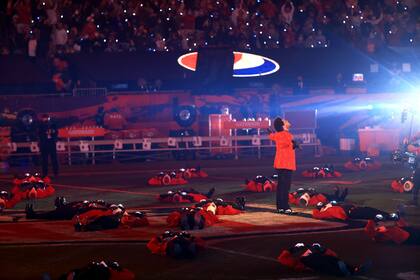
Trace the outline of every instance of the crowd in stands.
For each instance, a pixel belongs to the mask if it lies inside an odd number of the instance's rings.
[[[160,51],[193,50],[206,45],[230,45],[238,49],[293,48],[323,48],[336,45],[342,41],[372,53],[383,46],[418,46],[420,41],[420,7],[417,0],[212,0],[157,0],[153,1],[125,0],[2,0],[0,6],[0,53],[4,55],[11,54],[26,54],[32,57],[82,52]]]

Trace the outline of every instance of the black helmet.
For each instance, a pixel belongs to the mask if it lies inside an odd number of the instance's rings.
[[[67,204],[66,198],[64,197],[56,197],[56,198],[54,203],[57,208],[65,205],[66,204]]]
[[[297,243],[292,247],[289,249],[292,254],[296,252],[298,252],[307,248],[307,246],[302,242],[298,242],[300,243]]]
[[[381,214],[377,214],[375,217],[374,221],[375,219],[375,223],[376,222],[384,221],[384,216]]]
[[[323,254],[326,250],[321,244],[317,243],[313,243],[311,246],[311,250],[314,252]]]
[[[398,221],[399,219],[399,217],[398,213],[392,213],[389,215],[389,219],[394,221]]]
[[[145,213],[140,211],[135,211],[134,214],[135,217],[142,218],[145,216]]]

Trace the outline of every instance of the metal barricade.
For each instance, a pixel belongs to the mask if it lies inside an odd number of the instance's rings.
[[[193,151],[210,154],[215,147],[215,143],[219,143],[223,148],[227,142],[230,148],[230,155],[234,156],[235,159],[239,159],[239,155],[244,155],[246,151],[251,151],[257,158],[261,158],[262,154],[262,150],[270,150],[271,155],[274,151],[274,143],[268,139],[268,135],[251,135],[239,136],[236,135],[228,137],[222,136],[223,137],[215,136],[211,137],[207,136],[200,137],[201,146],[196,145],[197,140],[197,136],[193,137],[150,138],[132,139],[104,140],[97,140],[71,141],[68,139],[59,143],[65,147],[58,150],[58,154],[67,156],[69,166],[74,162],[72,160],[76,155],[88,159],[90,163],[95,164],[96,158],[103,155],[107,155],[114,159],[123,154],[129,155],[129,154],[152,158],[158,157],[163,155],[167,158],[175,151]],[[321,145],[319,140],[315,137],[311,137],[309,141],[300,145],[303,146],[314,146],[315,156],[321,156]],[[30,153],[12,152],[9,157],[18,156],[31,156],[39,154],[38,150]],[[17,150],[22,150],[21,148],[30,149],[34,143],[16,143]],[[175,143],[175,145],[169,145],[169,139]],[[246,140],[249,144],[241,145]],[[182,142],[186,145],[177,145]]]
[[[108,92],[107,88],[74,88],[73,91],[73,96],[104,96],[108,94]]]

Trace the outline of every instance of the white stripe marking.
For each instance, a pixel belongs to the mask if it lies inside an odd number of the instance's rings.
[[[236,251],[213,246],[206,246],[206,248],[207,248],[222,252],[227,253],[244,256],[250,257],[254,258],[268,261],[273,262],[278,262],[276,259],[258,255],[252,254],[247,253],[243,252]]]
[[[405,272],[399,273],[395,276],[399,279],[408,280],[419,280],[420,278],[420,274],[419,276],[420,271],[412,271],[410,272]]]

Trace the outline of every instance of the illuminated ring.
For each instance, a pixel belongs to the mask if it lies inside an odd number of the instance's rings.
[[[414,186],[413,182],[409,181],[407,181],[403,184],[403,188],[405,192],[409,192],[412,191],[412,190]]]
[[[167,185],[166,186],[171,184],[171,178],[169,174],[165,174],[162,178],[161,181],[163,185]]]
[[[359,163],[359,168],[362,169],[366,169],[367,167],[367,165],[366,160],[365,162],[364,160]]]

